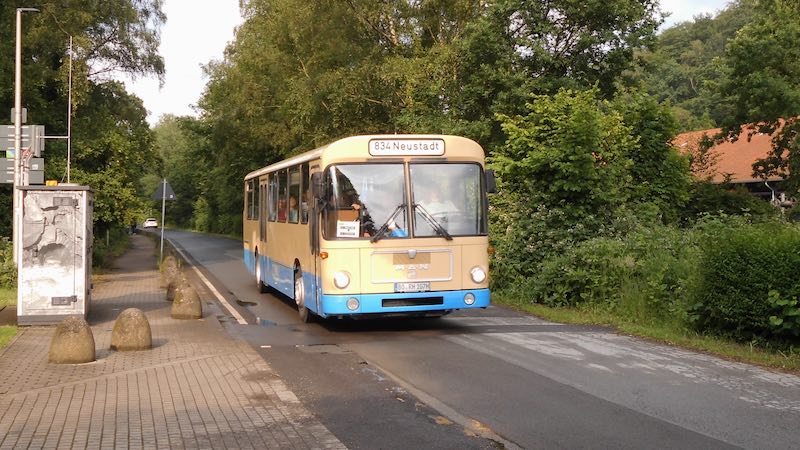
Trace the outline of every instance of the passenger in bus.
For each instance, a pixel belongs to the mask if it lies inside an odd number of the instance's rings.
[[[430,190],[425,200],[419,202],[430,214],[436,216],[456,212],[456,206],[448,199],[443,200],[440,189],[433,188],[435,189]]]
[[[283,197],[278,200],[278,221],[281,222],[286,222],[287,216],[287,212],[286,201]]]
[[[289,222],[293,223],[297,223],[299,214],[298,207],[298,203],[296,198],[294,195],[290,195],[288,205],[289,210],[288,215]]]
[[[351,203],[351,208],[356,211],[358,219],[360,223],[361,233],[362,237],[370,237],[374,235],[377,231],[373,220],[369,212],[363,204],[359,200],[355,200],[355,201]]]
[[[391,237],[402,237],[400,238],[408,237],[408,233],[396,224],[395,220],[391,220],[388,225],[388,229],[389,231],[388,235]]]

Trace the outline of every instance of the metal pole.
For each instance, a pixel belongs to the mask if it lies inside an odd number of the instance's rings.
[[[166,190],[166,179],[164,178],[162,182],[162,205],[161,228],[160,253],[160,264],[163,260],[164,237],[165,217],[165,206],[166,194],[165,196]]]
[[[39,10],[32,8],[16,8],[16,37],[15,60],[15,83],[14,146],[14,175],[12,236],[13,246],[13,253],[15,264],[19,267],[21,259],[21,248],[22,203],[20,186],[22,185],[21,152],[22,102],[22,12],[29,11],[35,12]]]
[[[67,128],[68,126],[67,135],[67,183],[70,183],[71,153],[71,126],[72,104],[72,74],[73,70],[72,68],[73,58],[72,54],[73,50],[73,39],[70,35],[69,44],[69,66],[68,89],[68,107]]]
[[[19,237],[20,217],[21,213],[20,208],[19,190],[20,180],[20,167],[21,127],[22,116],[21,105],[21,43],[22,9],[16,9],[16,36],[15,59],[15,79],[14,144],[14,178],[13,201],[13,253],[15,265],[19,266],[18,259],[20,241]]]

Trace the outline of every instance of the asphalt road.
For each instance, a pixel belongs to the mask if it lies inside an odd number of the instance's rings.
[[[494,306],[486,310],[456,313],[441,319],[363,321],[329,321],[302,325],[291,301],[279,295],[259,294],[242,261],[241,243],[231,239],[169,230],[166,236],[184,250],[237,313],[221,317],[230,331],[251,343],[312,412],[349,448],[576,448],[683,449],[742,448],[777,449],[800,448],[800,378],[621,335],[607,329],[554,324]]]

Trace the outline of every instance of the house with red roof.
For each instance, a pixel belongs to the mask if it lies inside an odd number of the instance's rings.
[[[748,137],[749,130],[744,130],[736,141],[726,140],[711,147],[704,157],[704,163],[698,164],[693,164],[692,171],[697,178],[705,179],[718,184],[726,183],[743,186],[753,194],[780,205],[786,207],[792,204],[786,196],[782,187],[783,176],[774,175],[764,178],[763,176],[754,174],[753,165],[756,161],[767,157],[770,153],[772,136],[764,133],[756,133]],[[700,155],[700,144],[704,137],[711,138],[720,132],[720,128],[689,132],[678,135],[672,142],[682,154]]]

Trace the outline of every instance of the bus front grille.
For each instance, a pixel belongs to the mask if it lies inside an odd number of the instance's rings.
[[[382,307],[396,307],[419,306],[425,306],[440,305],[444,304],[443,297],[425,297],[421,298],[402,298],[382,299]]]

